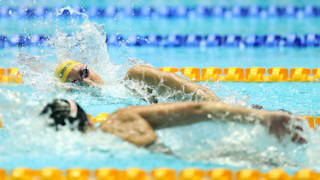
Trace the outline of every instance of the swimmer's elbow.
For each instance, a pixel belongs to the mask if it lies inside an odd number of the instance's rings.
[[[131,80],[132,79],[136,79],[140,73],[139,70],[140,72],[140,68],[137,66],[135,66],[131,68],[127,71],[125,78],[127,81],[127,79]]]
[[[138,76],[142,76],[144,73],[145,72],[151,69],[153,69],[152,67],[143,65],[138,65],[131,67],[127,72],[126,77],[130,79]]]
[[[153,143],[157,140],[157,135],[153,132],[151,133],[147,133],[149,134],[136,138],[132,139],[128,139],[127,141],[139,147],[141,147],[149,145]]]

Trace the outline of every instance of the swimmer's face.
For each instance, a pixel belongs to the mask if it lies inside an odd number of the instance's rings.
[[[79,65],[74,66],[70,72],[68,76],[67,81],[70,82],[74,83],[75,82],[82,81],[87,78],[89,77],[89,72],[90,74],[88,67],[87,69],[86,65],[79,64]]]
[[[88,68],[86,65],[82,64],[77,64],[79,65],[74,66],[70,72],[67,78],[67,82],[84,84],[85,85],[102,84],[103,84],[103,81],[93,70],[89,69]]]

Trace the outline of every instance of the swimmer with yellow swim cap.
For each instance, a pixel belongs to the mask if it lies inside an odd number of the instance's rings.
[[[125,80],[129,80],[140,81],[144,84],[152,88],[148,88],[148,93],[152,93],[153,89],[158,89],[157,94],[161,95],[168,91],[173,90],[181,92],[188,94],[192,94],[192,100],[201,101],[220,101],[220,99],[209,89],[203,86],[199,85],[176,74],[171,72],[164,72],[150,66],[138,65],[129,69],[126,75]],[[72,60],[68,60],[60,65],[56,68],[55,77],[59,79],[64,83],[75,83],[84,84],[92,86],[102,85],[105,83],[100,76],[91,69],[88,69],[86,65]],[[158,103],[157,97],[153,97],[147,100],[153,103]],[[134,87],[126,86],[131,90],[136,93],[140,92],[133,88]],[[145,95],[137,94],[138,96],[143,97]],[[163,88],[156,88],[160,86]]]
[[[56,68],[55,75],[56,78],[60,79],[60,81],[64,83],[68,82],[73,83],[78,83],[90,85],[100,85],[104,84],[104,83],[100,76],[92,70],[88,69],[86,65],[72,60],[69,60],[61,64]]]

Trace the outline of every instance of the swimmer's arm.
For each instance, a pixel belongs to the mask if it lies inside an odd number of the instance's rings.
[[[146,106],[137,106],[133,109],[141,115],[145,119],[150,123],[153,128],[164,128],[174,126],[179,126],[191,124],[203,121],[215,120],[224,121],[229,121],[247,123],[252,123],[259,122],[262,124],[267,124],[264,117],[265,115],[264,111],[259,111],[252,109],[245,108],[240,106],[231,105],[218,102],[179,102],[175,103],[171,103],[157,104]]]
[[[97,73],[90,69],[89,70],[89,74],[90,72],[89,78],[86,78],[93,84],[100,85],[104,85],[104,81],[103,80]]]
[[[213,102],[202,102],[198,103],[192,102],[182,102],[180,103],[166,104],[162,104],[147,106],[140,108],[139,113],[143,118],[149,122],[152,127],[157,129],[176,126],[181,126],[195,123],[203,121],[209,121],[211,120],[228,122],[229,121],[243,123],[259,123],[267,127],[270,134],[273,134],[279,139],[286,135],[292,135],[292,140],[296,142],[301,143],[305,142],[305,139],[301,137],[297,132],[302,130],[300,126],[290,127],[292,121],[298,120],[286,113],[280,112],[273,112],[269,111],[261,110],[250,109],[245,107]]]
[[[108,133],[121,137],[124,140],[136,145],[137,146],[143,146],[151,144],[157,140],[157,136],[152,128],[147,121],[146,121],[137,114],[133,113],[135,112],[130,112],[129,108],[122,108],[117,111],[111,115],[110,116],[107,120],[100,125],[101,130]]]
[[[139,65],[133,67],[127,72],[126,79],[142,81],[148,85],[148,86],[155,87],[159,86],[161,82],[164,86],[165,86],[177,91],[182,91],[185,93],[194,93],[193,99],[196,100],[196,99],[202,101],[220,101],[220,100],[212,91],[205,87],[185,79],[184,78],[179,76],[174,73],[168,72],[164,72],[152,67],[148,66],[146,66]],[[165,88],[163,88],[163,91],[165,91]],[[160,94],[163,92],[159,92]]]

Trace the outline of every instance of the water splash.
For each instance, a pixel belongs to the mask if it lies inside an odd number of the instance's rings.
[[[110,60],[107,48],[105,32],[103,30],[103,26],[89,21],[88,17],[86,14],[78,12],[69,7],[60,9],[57,13],[57,16],[60,16],[64,10],[68,10],[71,15],[76,14],[82,17],[80,20],[81,21],[80,25],[72,19],[67,29],[71,30],[71,34],[64,32],[67,27],[56,27],[56,36],[50,39],[49,42],[50,45],[54,50],[57,57],[57,63],[60,64],[68,59],[72,59],[82,63],[87,64],[91,68],[95,70],[106,81],[114,81],[114,79],[120,79],[116,72],[120,67],[113,64]]]
[[[269,169],[274,168],[281,168],[291,170],[297,170],[301,168],[313,168],[317,167],[317,163],[311,162],[305,152],[318,156],[316,155],[317,149],[314,143],[310,141],[311,136],[310,135],[319,137],[319,135],[315,135],[305,122],[301,124],[304,128],[304,136],[310,143],[303,145],[299,145],[292,143],[289,137],[284,138],[280,143],[273,135],[270,135],[265,127],[259,124],[253,125],[234,123],[222,123],[218,121],[200,123],[189,126],[162,130],[158,133],[161,138],[180,158],[187,159],[191,161],[199,162],[216,163],[222,165],[226,165],[241,168]],[[314,161],[317,161],[315,157],[312,157]]]
[[[34,87],[35,93],[43,94],[44,91],[46,95],[50,94],[50,97],[77,97],[66,93],[65,90],[71,88],[78,92],[82,91],[97,97],[115,95],[115,97],[123,96],[128,98],[128,96],[123,87],[120,82],[124,75],[123,69],[125,69],[131,65],[130,63],[123,65],[115,65],[110,61],[106,43],[105,42],[105,33],[101,25],[89,21],[88,16],[69,7],[65,7],[56,12],[56,16],[60,16],[65,10],[69,11],[71,15],[75,15],[80,18],[72,18],[68,20],[65,26],[61,27],[57,22],[56,29],[56,35],[51,38],[48,42],[51,48],[43,48],[44,50],[41,54],[35,55],[30,55],[26,53],[21,53],[17,55],[19,67],[24,75],[25,84]],[[107,85],[99,92],[84,88],[80,88],[71,84],[66,83],[61,83],[53,76],[56,66],[69,59],[72,59],[86,64],[95,71],[103,78]],[[110,89],[123,89],[118,93],[110,93]]]

